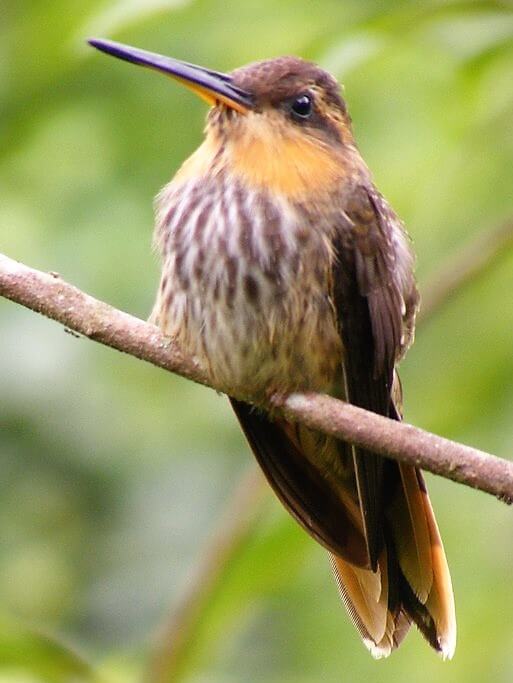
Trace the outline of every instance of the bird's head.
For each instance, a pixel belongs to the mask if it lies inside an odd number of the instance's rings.
[[[193,91],[212,106],[207,121],[207,138],[201,154],[182,171],[198,174],[221,147],[232,172],[255,185],[265,185],[292,196],[328,188],[345,176],[359,172],[361,161],[355,147],[349,116],[337,82],[332,76],[316,65],[296,57],[282,57],[250,64],[227,74],[222,73],[107,40],[91,39],[90,44],[100,50],[121,59],[167,74]]]

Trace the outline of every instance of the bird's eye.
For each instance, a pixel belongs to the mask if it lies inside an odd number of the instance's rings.
[[[294,116],[299,119],[308,119],[311,115],[313,110],[313,106],[312,97],[307,94],[301,94],[295,98],[292,102],[291,109]]]

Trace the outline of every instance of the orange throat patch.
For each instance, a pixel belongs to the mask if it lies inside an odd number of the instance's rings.
[[[266,189],[291,199],[303,199],[314,194],[324,193],[337,185],[348,174],[348,165],[341,157],[340,153],[314,137],[305,134],[303,130],[283,125],[282,121],[273,119],[273,117],[249,113],[227,137],[223,146],[222,138],[215,129],[208,129],[205,141],[177,172],[175,179],[182,182],[203,176],[222,168],[245,185],[257,189]]]
[[[283,125],[281,121],[273,121],[272,117],[247,115],[243,123],[244,128],[236,138],[230,141],[228,149],[232,172],[249,186],[267,189],[290,198],[302,198],[311,194],[325,191],[335,185],[345,174],[339,155],[319,140],[307,135],[300,129]]]

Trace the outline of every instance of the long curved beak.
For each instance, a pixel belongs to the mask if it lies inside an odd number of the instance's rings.
[[[221,102],[227,106],[241,113],[245,113],[254,107],[251,96],[245,91],[233,84],[231,76],[143,50],[112,41],[100,39],[90,39],[87,43],[99,50],[123,60],[155,70],[170,76],[190,89],[211,105]]]

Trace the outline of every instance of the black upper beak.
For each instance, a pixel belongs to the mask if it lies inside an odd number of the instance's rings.
[[[182,83],[212,105],[221,102],[227,106],[244,114],[254,106],[250,94],[233,84],[231,76],[143,50],[112,41],[100,39],[89,39],[89,44],[101,51],[126,61],[153,69],[168,75]]]

